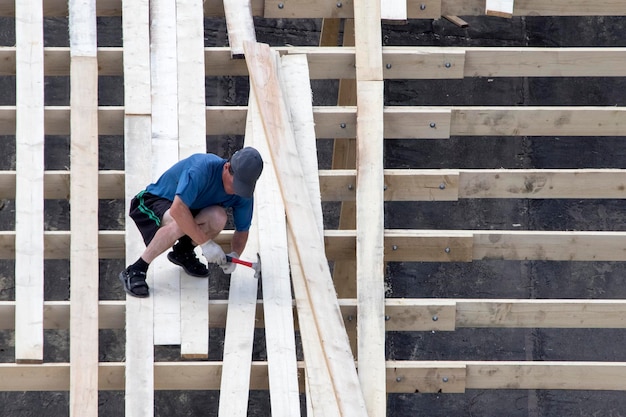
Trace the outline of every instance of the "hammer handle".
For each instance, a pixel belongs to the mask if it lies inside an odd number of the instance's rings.
[[[253,268],[253,263],[251,262],[245,261],[238,258],[233,257],[228,255],[226,255],[226,258],[228,262],[230,262],[243,265],[248,267]]]

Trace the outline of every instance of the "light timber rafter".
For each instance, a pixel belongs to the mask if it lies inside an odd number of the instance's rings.
[[[70,222],[71,231],[70,250],[70,277],[79,278],[71,280],[70,291],[70,416],[95,416],[98,412],[98,312],[99,265],[98,260],[98,196],[84,191],[97,188],[98,176],[98,81],[96,47],[97,43],[95,0],[85,1],[69,0],[69,9],[71,65],[70,89],[71,127],[70,162],[71,166],[70,199],[72,210]]]
[[[623,390],[626,377],[626,362],[543,361],[539,362],[509,361],[505,362],[491,361],[386,361],[386,377],[390,392],[402,393],[429,392],[463,392],[467,389],[557,389],[580,390]],[[0,391],[67,391],[69,384],[69,363],[48,363],[39,365],[0,364]],[[218,390],[223,363],[215,361],[205,362],[155,362],[155,390]],[[99,365],[99,390],[124,390],[124,363],[108,362]],[[252,362],[250,390],[267,390],[267,362]],[[510,381],[517,381],[513,386]]]

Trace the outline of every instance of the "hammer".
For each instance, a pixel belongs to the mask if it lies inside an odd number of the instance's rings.
[[[226,260],[233,263],[243,265],[253,269],[255,272],[255,278],[260,278],[261,274],[261,263],[259,254],[257,252],[257,262],[251,262],[247,261],[227,255],[226,256]]]

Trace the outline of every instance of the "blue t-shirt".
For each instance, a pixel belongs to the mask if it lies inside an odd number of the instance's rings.
[[[191,210],[199,210],[214,205],[219,205],[233,210],[233,217],[236,231],[248,231],[251,224],[253,208],[253,200],[234,195],[227,194],[223,187],[222,174],[224,164],[228,161],[213,154],[193,154],[187,158],[179,161],[161,175],[159,179],[147,187],[146,191],[154,195],[173,201],[176,194]]]

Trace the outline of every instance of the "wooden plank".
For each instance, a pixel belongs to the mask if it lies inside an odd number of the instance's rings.
[[[620,300],[502,300],[493,299],[489,300],[457,300],[457,327],[461,327],[554,328],[595,328],[599,326],[605,328],[621,328],[626,327],[626,322],[622,310],[622,304]]]
[[[607,329],[611,328],[620,329],[626,328],[626,301],[611,299],[531,299],[397,299],[385,299],[386,331],[450,331],[460,328],[578,328],[582,329],[601,328]],[[120,300],[99,301],[99,329],[123,329],[125,325],[125,311],[129,308],[126,301]],[[45,301],[44,306],[44,329],[63,330],[69,329],[70,315],[70,301]],[[227,300],[211,300],[209,306],[211,319],[210,328],[225,328],[227,312]],[[13,330],[15,325],[15,301],[1,301],[0,306],[0,330]],[[344,321],[356,322],[357,302],[356,298],[338,299]],[[268,307],[262,300],[258,300],[255,324],[256,328],[270,327],[273,323],[270,318],[264,319],[264,310]]]
[[[70,182],[70,202],[72,209],[70,224],[71,233],[70,250],[70,277],[79,278],[71,280],[70,293],[70,416],[98,416],[98,364],[99,352],[98,311],[99,268],[98,235],[98,196],[84,191],[97,188],[98,176],[98,68],[96,49],[96,1],[69,0],[69,13],[71,69],[70,84],[71,127],[70,160],[71,165]]]
[[[591,136],[595,137],[620,136],[626,127],[625,117],[626,108],[611,106],[590,107],[586,106],[538,106],[518,107],[511,106],[475,107],[471,106],[437,107],[391,106],[385,108],[385,138],[392,139],[431,138],[446,137],[441,130],[449,123],[451,136]],[[317,138],[353,138],[356,134],[356,107],[316,106],[314,112],[316,134]],[[246,108],[239,106],[212,106],[206,108],[207,135],[244,134]],[[47,106],[44,111],[46,135],[69,135],[69,106]],[[99,135],[122,135],[124,108],[115,106],[99,107]],[[2,106],[0,110],[0,134],[12,135],[15,130],[15,106]],[[396,124],[389,123],[388,118],[399,120]],[[430,126],[433,121],[436,128]]]
[[[387,229],[385,233],[385,261],[460,262],[483,259],[532,260],[626,261],[626,254],[621,248],[626,247],[626,232],[604,231],[532,231],[488,230],[421,230]],[[354,259],[356,251],[356,230],[326,230],[324,234],[327,255],[329,260]],[[46,231],[44,235],[44,259],[69,259],[70,232],[65,231]],[[124,259],[124,231],[99,231],[99,256],[104,259]],[[15,259],[15,231],[0,231],[0,259]],[[227,245],[233,235],[225,230],[215,239],[218,244]]]
[[[465,75],[465,63],[467,51],[461,48],[414,48],[408,49],[405,47],[385,47],[383,50],[383,58],[384,70],[383,75],[385,79],[462,79]]]
[[[195,153],[206,153],[205,89],[204,68],[204,26],[202,0],[186,0],[176,2],[178,79],[178,122],[179,144],[178,153],[181,159]],[[180,284],[181,356],[188,359],[197,359],[208,358],[209,344],[208,317],[208,279],[200,279],[189,276],[184,271],[180,272],[181,280]]]
[[[252,145],[262,154],[265,165],[263,174],[257,183],[255,202],[259,235],[259,251],[263,267],[263,299],[271,302],[263,303],[266,326],[265,330],[270,392],[271,415],[300,417],[300,406],[293,309],[287,240],[287,228],[285,220],[285,210],[262,123],[253,90],[250,91],[249,108],[252,113]],[[302,67],[306,68],[306,59],[301,56],[283,57],[283,81],[292,113],[295,132],[309,131],[308,138],[311,142],[312,121],[312,109],[305,104],[311,102],[309,83],[305,72],[303,81]],[[307,110],[311,113],[309,124],[302,121],[301,113]],[[302,103],[293,102],[298,96],[302,96]],[[303,138],[298,135],[299,143],[303,142]],[[313,133],[312,140],[315,145],[315,137]],[[284,67],[291,64],[289,68]]]
[[[466,383],[466,378],[467,366],[461,362],[446,362],[442,361],[422,362],[417,367],[412,361],[392,361],[387,363],[387,384],[390,393],[408,392],[421,393],[465,393]]]
[[[224,0],[224,9],[227,27],[228,36],[231,52],[231,57],[236,58],[243,58],[244,51],[243,47],[243,43],[247,41],[256,42],[256,36],[252,14],[251,0]]]
[[[486,0],[485,14],[489,16],[494,16],[506,18],[510,18],[513,16],[514,6],[514,0]]]
[[[156,180],[163,172],[179,160],[178,135],[178,120],[171,115],[178,115],[177,46],[176,3],[165,0],[155,0],[150,2],[151,70],[152,102],[152,181]],[[180,311],[180,268],[169,262],[163,254],[152,262],[153,282],[152,292],[154,299],[154,345],[177,345],[181,344]]]
[[[252,269],[238,266],[231,275],[223,355],[224,368],[222,373],[228,376],[221,379],[218,415],[226,417],[246,416],[248,411],[250,375],[254,337],[254,325],[258,287],[258,278]],[[255,209],[246,247],[241,255],[243,259],[248,259],[254,261],[259,252],[260,238],[258,226],[259,210]],[[246,132],[246,145],[251,145],[255,143],[254,135],[261,126],[253,126],[260,123],[260,119],[255,121],[255,108],[248,112],[248,120]],[[255,192],[255,197],[259,196],[259,192]]]
[[[153,366],[154,358],[153,297],[139,298],[126,295],[126,356],[125,379],[127,381],[125,399],[125,415],[151,416],[154,414],[154,371]],[[131,198],[151,179],[150,161],[151,157],[151,117],[147,115],[127,115],[125,124],[125,165],[126,169],[125,186],[125,214],[129,211]],[[127,264],[135,261],[143,252],[144,244],[130,217],[126,214],[125,247],[125,257]],[[153,287],[153,274],[150,268],[147,275],[148,286]]]
[[[466,21],[459,17],[454,15],[445,15],[444,18],[459,27],[464,28],[468,27],[469,25]]]
[[[124,91],[124,110],[125,114],[147,115],[151,113],[151,102],[150,65],[149,0],[140,0],[138,1],[124,1],[122,14],[123,36],[124,45],[122,49],[123,59]],[[99,56],[99,64],[103,61]]]
[[[600,0],[593,2],[588,2],[581,0],[553,0],[549,2],[542,0],[528,0],[516,5],[515,16],[622,16],[626,15],[621,3],[611,0]],[[346,0],[338,8],[336,0],[323,0],[309,3],[305,0],[292,0],[282,8],[278,8],[279,0],[252,0],[253,15],[271,18],[351,18],[353,14],[352,0]],[[445,15],[470,15],[479,16],[485,13],[485,0],[407,0],[408,17],[412,19],[435,19]],[[121,12],[121,0],[99,0],[97,6],[97,16],[119,16]],[[67,0],[45,0],[44,5],[44,16],[67,16]],[[206,17],[224,17],[223,2],[219,0],[207,0],[204,5]],[[0,5],[0,16],[15,16],[15,6],[13,0],[1,0]]]
[[[626,374],[626,362],[518,361],[501,362],[495,361],[388,361],[386,377],[393,392],[411,394],[421,387],[437,387],[444,392],[463,386],[461,369],[465,369],[464,389],[533,389],[622,391]],[[69,386],[69,363],[51,363],[32,365],[0,363],[0,391],[66,391]],[[222,363],[218,361],[198,362],[155,362],[155,373],[157,377],[156,390],[217,390],[222,372]],[[100,363],[100,376],[99,384],[101,391],[124,389],[124,363],[116,362]],[[252,362],[250,390],[267,390],[267,362]]]
[[[368,365],[359,367],[359,377],[369,416],[386,416],[385,361],[385,341],[384,302],[385,294],[384,271],[384,219],[383,196],[384,189],[383,166],[383,81],[358,81],[357,86],[357,183],[356,191],[357,205],[356,219],[357,229],[357,280],[358,320],[357,325],[358,347],[358,363]]]
[[[383,79],[382,64],[382,44],[381,25],[380,21],[381,17],[381,5],[380,0],[362,0],[354,5],[355,53],[356,75],[358,81],[379,81]]]
[[[43,361],[43,322],[44,276],[43,266],[44,254],[44,97],[43,54],[43,20],[41,0],[20,1],[16,8],[16,64],[17,68],[16,85],[16,120],[14,133],[16,137],[15,249],[15,299],[17,303],[15,319],[15,358],[18,363],[39,363]]]
[[[353,361],[348,338],[343,325],[321,239],[307,194],[299,159],[293,156],[298,155],[292,131],[287,128],[289,124],[287,111],[276,73],[275,63],[268,45],[245,43],[245,47],[247,62],[251,76],[251,83],[256,94],[267,138],[271,140],[270,147],[285,205],[290,233],[295,239],[298,257],[305,275],[308,293],[320,338],[325,352],[326,364],[332,377],[329,382],[334,389],[342,413],[346,415],[366,415],[365,406]]]
[[[398,21],[407,21],[407,0],[381,0],[381,19],[391,21],[393,22]]]

